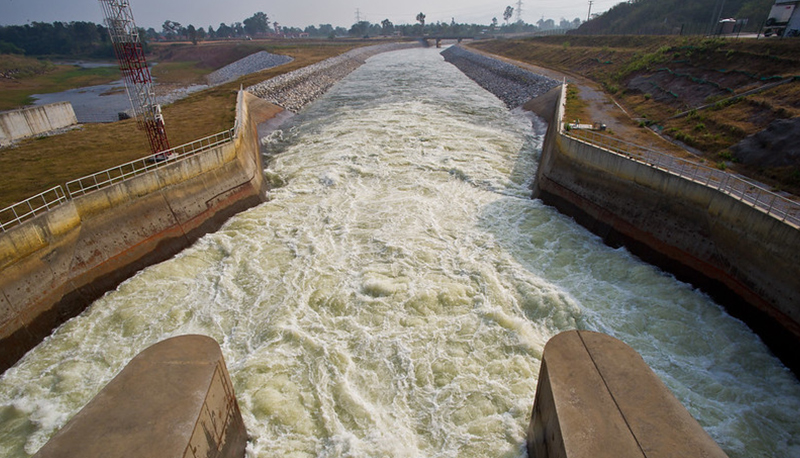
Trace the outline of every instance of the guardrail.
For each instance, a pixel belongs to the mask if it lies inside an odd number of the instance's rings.
[[[192,156],[229,142],[233,140],[236,127],[162,152],[154,154],[87,176],[66,183],[67,192],[71,198],[107,187],[132,177],[138,176]]]
[[[731,196],[780,220],[800,228],[800,203],[788,199],[763,188],[759,185],[727,172],[649,149],[592,131],[569,129],[562,129],[562,134],[576,140],[603,148],[612,153],[624,156],[630,159],[715,189]]]
[[[0,229],[4,233],[8,229],[49,210],[68,200],[61,185],[55,187],[21,202],[12,205],[0,210]]]
[[[236,125],[231,129],[158,153],[154,154],[66,183],[66,193],[60,185],[27,199],[0,210],[0,228],[3,232],[37,215],[45,212],[77,196],[83,195],[89,192],[107,187],[132,177],[140,175],[198,154],[232,141],[238,126],[238,119]]]

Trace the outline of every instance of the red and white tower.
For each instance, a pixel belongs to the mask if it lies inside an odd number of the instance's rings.
[[[134,114],[141,128],[147,132],[152,152],[156,154],[170,149],[160,105],[158,104],[152,88],[152,78],[145,57],[143,48],[128,0],[99,0],[103,8],[106,23],[120,67]]]

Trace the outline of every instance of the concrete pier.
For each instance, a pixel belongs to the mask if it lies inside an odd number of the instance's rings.
[[[550,340],[545,347],[533,411],[528,433],[528,453],[530,458],[639,458],[684,457],[723,458],[728,457],[652,371],[638,353],[622,342],[608,335],[587,331],[569,331],[560,334]]]
[[[137,356],[87,405],[79,412],[34,456],[38,458],[72,457],[89,458],[123,457],[196,458],[240,458],[244,456],[247,435],[229,375],[218,344],[212,338],[196,335],[174,337],[151,346]]]

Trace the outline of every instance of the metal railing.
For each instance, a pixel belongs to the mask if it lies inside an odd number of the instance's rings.
[[[217,147],[233,140],[236,127],[159,153],[154,154],[87,176],[66,183],[67,192],[71,198],[110,186],[132,177],[138,176]]]
[[[765,189],[759,185],[727,172],[684,159],[658,152],[593,131],[570,129],[562,129],[562,134],[578,141],[601,147],[613,153],[712,188],[729,195],[780,220],[800,228],[800,203],[791,200]]]
[[[49,210],[68,200],[61,185],[57,186],[21,202],[12,205],[0,210],[0,229],[4,232],[10,228]]]
[[[77,196],[83,195],[89,192],[107,187],[125,180],[165,166],[220,146],[229,142],[233,141],[238,125],[238,119],[234,128],[155,154],[66,183],[66,193],[60,185],[27,199],[0,210],[0,230],[5,231],[37,215],[45,212]]]

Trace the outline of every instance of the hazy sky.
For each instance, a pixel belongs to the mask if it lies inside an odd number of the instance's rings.
[[[171,20],[186,25],[192,24],[198,27],[218,26],[221,21],[227,24],[241,21],[259,11],[266,12],[271,22],[276,21],[285,26],[303,27],[325,23],[349,28],[356,20],[357,9],[362,20],[378,23],[387,18],[395,24],[414,23],[417,13],[424,12],[428,23],[440,21],[449,23],[452,17],[458,22],[489,24],[494,16],[501,22],[506,5],[516,8],[516,0],[270,0],[130,0],[137,26],[146,28],[153,27],[160,31],[165,20]],[[0,0],[0,25],[21,25],[29,22],[82,21],[102,23],[102,10],[98,0]],[[558,20],[563,17],[571,21],[577,17],[585,21],[589,7],[589,0],[523,0],[522,18],[525,22],[534,23],[542,17]],[[592,13],[605,11],[622,0],[593,0]]]

